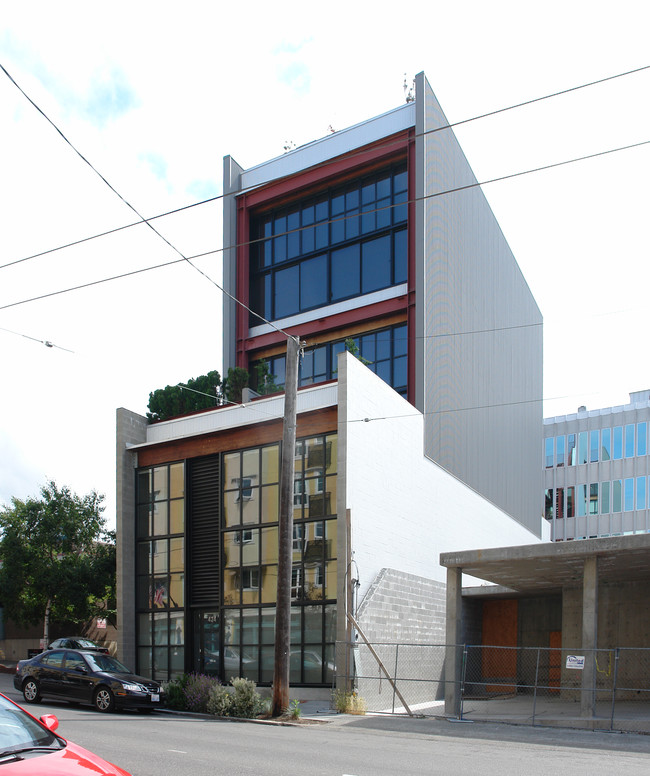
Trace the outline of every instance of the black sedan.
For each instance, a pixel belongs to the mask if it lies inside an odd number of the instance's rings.
[[[92,704],[99,712],[110,712],[117,708],[135,708],[144,712],[148,712],[161,705],[162,690],[157,682],[134,674],[117,660],[109,655],[92,651],[55,649],[44,652],[28,660],[19,660],[14,677],[14,687],[22,693],[28,703],[36,703],[43,697],[71,702]]]

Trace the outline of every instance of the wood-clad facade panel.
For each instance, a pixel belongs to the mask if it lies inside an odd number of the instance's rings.
[[[138,467],[148,467],[171,461],[184,460],[281,441],[283,432],[282,420],[278,419],[264,423],[235,429],[157,444],[138,450]],[[297,422],[297,436],[301,437],[336,432],[337,428],[337,411],[335,407],[299,415]]]

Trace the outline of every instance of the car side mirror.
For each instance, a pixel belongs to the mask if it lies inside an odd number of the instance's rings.
[[[86,668],[81,666],[75,666],[74,670],[79,673],[83,674],[87,674],[88,672]]]
[[[55,714],[45,714],[40,717],[40,720],[45,727],[53,733],[59,726],[59,721]]]

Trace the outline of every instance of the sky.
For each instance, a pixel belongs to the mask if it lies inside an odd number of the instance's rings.
[[[222,279],[221,202],[223,157],[229,154],[245,169],[282,154],[287,144],[300,145],[399,106],[405,100],[404,83],[423,70],[451,123],[650,65],[648,0],[534,2],[417,0],[402,7],[380,2],[271,3],[252,0],[244,4],[146,2],[113,4],[29,2],[6,5],[0,19],[0,65],[121,196],[120,200],[0,70],[0,505],[35,494],[49,478],[82,494],[94,489],[105,495],[107,523],[115,524],[115,410],[121,406],[145,415],[150,391],[221,368],[221,291],[185,262],[64,293],[55,292],[179,259],[179,255],[144,224],[62,250],[50,250],[139,220],[128,203],[146,218],[216,198],[155,222],[157,228],[185,256],[205,255],[194,262],[218,285]],[[650,273],[648,230],[650,145],[646,145],[485,185],[483,189],[544,316],[544,417],[626,403],[631,391],[650,389],[649,358],[645,341]],[[479,182],[650,140],[650,69],[458,126],[455,131]]]

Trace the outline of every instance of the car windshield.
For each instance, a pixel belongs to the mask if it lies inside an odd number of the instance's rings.
[[[35,721],[32,717],[4,697],[0,696],[0,757],[17,752],[37,748],[61,748],[64,744],[58,737]]]
[[[108,655],[97,653],[99,654],[86,654],[85,656],[92,669],[96,671],[118,673],[131,673],[128,668],[127,668],[116,659]]]

